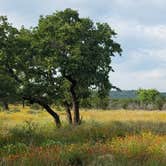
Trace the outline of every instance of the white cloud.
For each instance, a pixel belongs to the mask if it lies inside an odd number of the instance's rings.
[[[133,6],[137,5],[141,6],[141,5],[145,6],[146,5],[150,5],[150,6],[154,5],[157,6],[155,5],[161,6],[165,4],[166,4],[166,1],[164,0],[141,0],[137,1],[131,0],[113,0],[113,2],[119,5],[125,6],[123,5]]]
[[[110,80],[112,80],[112,83],[122,89],[131,89],[148,88],[153,88],[157,89],[161,91],[165,91],[166,70],[162,69],[158,68],[160,69],[149,70],[145,71],[132,71],[128,72],[122,71],[110,74]]]
[[[166,24],[150,25],[141,24],[141,23],[135,20],[123,20],[116,18],[109,20],[105,20],[110,23],[118,33],[121,38],[136,38],[149,40],[153,42],[155,41],[153,40],[161,41],[165,41],[166,43]]]
[[[130,52],[128,57],[127,58],[123,57],[121,57],[125,59],[120,62],[115,62],[114,61],[113,66],[115,70],[115,73],[110,73],[110,81],[114,84],[118,86],[122,89],[128,89],[149,88],[155,88],[161,91],[165,91],[166,75],[166,49],[162,49],[164,50],[140,50],[140,52]]]

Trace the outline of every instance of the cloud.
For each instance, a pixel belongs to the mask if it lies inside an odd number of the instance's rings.
[[[136,20],[145,24],[160,24],[164,23],[166,10],[165,11],[166,1],[164,0],[141,0],[137,1],[131,0],[112,0],[112,11],[116,17],[118,15],[120,18],[125,19],[132,20]]]
[[[0,0],[0,15],[7,15],[9,19],[15,26],[20,27],[22,24],[28,27],[37,25],[38,19],[41,14],[45,15],[50,14],[58,10],[63,10],[66,8],[71,8],[79,11],[81,17],[89,17],[95,21],[108,22],[118,34],[116,39],[121,45],[123,49],[123,56],[113,59],[113,66],[116,72],[111,74],[110,80],[121,88],[125,89],[144,87],[155,87],[161,90],[166,90],[165,84],[166,80],[165,74],[166,72],[166,45],[165,47],[166,39],[166,0],[141,0],[137,1],[131,0],[104,0],[100,1],[92,0],[91,1],[87,0],[31,0],[27,1],[19,0]]]
[[[116,58],[113,58],[113,65],[115,69],[115,71],[123,71],[127,73],[127,72],[140,71],[140,72],[150,70],[159,69],[157,68],[164,69],[161,71],[165,71],[166,67],[166,49],[156,50],[157,49],[152,50],[154,49],[141,49],[143,50],[135,51],[130,51],[128,52],[128,56],[124,56]]]
[[[113,18],[115,19],[112,19],[104,20],[109,23],[118,34],[118,40],[122,43],[122,47],[124,46],[125,51],[127,49],[129,49],[136,50],[142,48],[161,48],[161,49],[165,48],[166,38],[166,24],[147,25],[139,22],[136,20],[124,20]]]
[[[118,86],[122,89],[128,89],[149,88],[155,88],[161,91],[165,91],[166,71],[166,49],[160,50],[161,49],[157,50],[141,50],[138,52],[130,52],[127,58],[125,57],[121,57],[121,61],[119,61],[119,63],[113,61],[113,66],[115,70],[115,73],[110,73],[110,79],[112,83]]]
[[[118,17],[125,20],[138,20],[139,22],[150,23],[148,24],[164,23],[165,21],[165,16],[166,10],[165,12],[166,1],[164,0],[141,0],[137,1],[131,0],[104,0],[100,1],[92,0],[91,1],[87,0],[59,0],[32,0],[26,1],[18,0],[12,1],[14,0],[0,0],[0,9],[1,13],[6,12],[6,13],[11,12],[17,12],[21,17],[26,18],[29,16],[33,16],[37,20],[40,14],[48,14],[53,12],[56,10],[62,10],[66,8],[72,8],[78,10],[81,14],[83,16],[88,16],[98,20],[102,20],[103,18]],[[34,25],[34,21],[32,19],[32,22],[30,26]],[[22,23],[26,25],[26,20]]]
[[[122,37],[132,37],[139,38],[143,36],[144,38],[162,40],[166,40],[166,24],[148,25],[142,24],[136,21],[120,20],[116,19],[112,19],[111,21],[107,20],[107,22],[109,22],[113,24],[116,29],[118,29],[119,33]]]
[[[131,89],[148,88],[153,88],[157,89],[161,91],[165,91],[165,86],[164,88],[166,77],[166,70],[158,68],[158,69],[143,71],[133,71],[127,72],[123,71],[117,72],[113,74],[112,72],[110,75],[110,79],[114,85],[115,85],[121,88],[122,89],[126,89],[131,90]]]

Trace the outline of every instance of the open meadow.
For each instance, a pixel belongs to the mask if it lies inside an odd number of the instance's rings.
[[[107,166],[111,165],[116,166],[160,166],[166,166],[166,112],[162,111],[130,111],[120,110],[116,111],[110,110],[81,110],[82,124],[79,126],[68,126],[65,113],[62,109],[59,113],[62,121],[62,128],[56,128],[52,117],[43,110],[34,107],[10,106],[10,111],[8,112],[0,111],[0,165],[5,166],[27,166],[36,166],[34,165],[47,166],[55,165],[60,166],[69,166],[67,165],[76,166],[82,165],[91,166],[98,166],[100,165]]]
[[[68,2],[62,0],[58,2],[41,1],[13,1],[0,1],[0,166],[166,166],[166,89],[165,85],[166,73],[165,45],[166,39],[165,9],[166,4],[162,2],[140,1],[135,2],[129,1],[79,1]]]

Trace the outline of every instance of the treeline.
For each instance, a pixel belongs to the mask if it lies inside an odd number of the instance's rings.
[[[116,110],[120,109],[133,110],[166,110],[166,97],[163,93],[159,93],[157,90],[153,89],[140,89],[136,91],[132,91],[135,93],[135,97],[131,98],[123,98],[125,97],[119,98],[113,98],[109,96],[100,96],[97,91],[91,91],[91,94],[86,98],[82,98],[80,101],[80,107],[86,109],[109,109]],[[20,104],[25,105],[23,104],[29,105],[29,102],[24,101],[24,102],[18,98],[12,98],[12,100],[10,100],[10,104]],[[0,102],[0,106],[6,110],[10,109],[8,107],[8,102],[4,102],[4,101],[8,101],[7,100],[1,101]],[[58,106],[58,108],[62,106],[62,105],[55,102],[51,104]]]
[[[114,99],[125,99],[136,98],[137,96],[136,92],[137,94],[137,90],[127,90],[115,91],[116,90],[110,92],[110,97]]]
[[[114,91],[110,91],[110,97],[113,99],[131,99],[135,98],[136,100],[137,96],[137,91],[139,90],[124,90],[118,91],[112,90]],[[166,92],[160,92],[161,95],[166,97]]]
[[[140,89],[137,91],[133,91],[135,94],[133,98],[121,98],[111,99],[110,102],[109,108],[114,109],[128,109],[135,110],[133,109],[142,110],[166,110],[166,96],[158,91],[154,89]]]

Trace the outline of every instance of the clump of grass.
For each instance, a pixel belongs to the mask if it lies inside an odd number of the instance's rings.
[[[15,154],[28,152],[29,148],[26,144],[22,143],[18,143],[16,144],[9,144],[5,146],[3,146],[0,150],[0,154],[3,155],[10,155],[13,154],[11,155]]]

